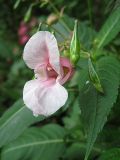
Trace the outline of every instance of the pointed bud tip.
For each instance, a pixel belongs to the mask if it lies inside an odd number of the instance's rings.
[[[80,44],[78,30],[78,20],[75,20],[74,28],[73,35],[71,40],[70,49],[70,58],[74,65],[79,59],[80,57]]]

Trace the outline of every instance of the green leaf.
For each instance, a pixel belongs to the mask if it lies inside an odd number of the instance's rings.
[[[11,141],[17,138],[27,127],[36,122],[43,120],[44,118],[43,116],[35,117],[33,116],[31,111],[23,104],[22,100],[20,100],[16,103],[6,111],[4,115],[0,118],[0,147],[1,147]]]
[[[98,134],[101,130],[106,122],[107,118],[108,115],[113,105],[116,101],[117,96],[118,94],[118,90],[120,78],[120,64],[115,58],[106,56],[107,57],[102,57],[97,63],[97,71],[100,78],[100,80],[104,90],[104,94],[101,94],[97,92],[91,84],[86,84],[80,91],[80,97],[81,115],[86,129],[87,139],[87,149],[86,153],[85,160],[87,160],[90,153],[93,147],[93,146]]]
[[[96,34],[95,30],[94,30],[89,27],[88,26],[86,23],[80,22],[78,24],[78,33],[80,40],[80,41],[85,48],[90,48],[91,44],[91,43],[95,37],[96,35]],[[71,41],[71,35],[67,30],[63,24],[61,24],[61,21],[58,21],[58,23],[54,24],[53,27],[60,32],[63,36],[62,36],[57,32],[55,30],[55,35],[58,41],[59,42],[64,41],[63,35],[65,38],[66,39],[70,39]],[[65,15],[64,16],[63,18],[65,22],[71,30],[72,31],[74,27],[74,19],[69,17]]]
[[[35,2],[31,4],[28,9],[24,17],[24,22],[28,22],[31,16],[33,7],[38,3],[36,2]]]
[[[120,148],[112,148],[114,149],[110,149],[103,153],[98,160],[120,160]]]
[[[84,157],[85,148],[85,144],[81,143],[74,143],[69,147],[68,148],[65,154],[65,159],[70,160],[75,160],[73,159],[77,160],[81,160],[80,159],[82,160]]]
[[[16,0],[16,1],[13,8],[16,9],[19,5],[21,1],[22,0]]]
[[[110,13],[112,14],[110,15],[105,23],[98,34],[97,39],[96,37],[95,42],[96,44],[98,49],[102,48],[106,45],[112,40],[114,39],[112,38],[116,38],[115,37],[120,31],[120,8],[117,8],[114,12]]]
[[[79,25],[79,33],[80,41],[83,46],[84,47],[88,49],[91,47],[92,43],[92,42],[94,39],[96,35],[96,34],[95,30],[92,29],[85,23],[80,22]]]
[[[24,158],[24,160],[29,160],[27,159],[34,160],[41,160],[39,159],[46,160],[58,160],[59,157],[62,156],[63,153],[65,149],[64,141],[63,139],[65,135],[65,132],[63,128],[59,126],[54,124],[49,124],[51,125],[47,125],[41,128],[30,128],[25,131],[20,137],[8,145],[4,147],[3,151],[2,152],[1,160],[19,160]]]
[[[83,160],[84,159],[84,155],[86,147],[86,144],[82,142],[78,143],[77,141],[76,143],[74,143],[70,146],[68,148],[66,152],[64,158],[65,156],[65,160]],[[90,160],[93,160],[96,154],[97,156],[100,151],[100,149],[96,147],[93,148],[93,153],[92,153],[90,158],[92,159]]]
[[[70,129],[68,130],[73,129],[79,124],[79,127],[81,125],[80,122],[80,117],[81,111],[80,111],[78,98],[74,97],[74,99],[72,99],[71,107],[72,106],[71,108],[70,108],[67,116],[63,117],[63,120],[65,128]]]

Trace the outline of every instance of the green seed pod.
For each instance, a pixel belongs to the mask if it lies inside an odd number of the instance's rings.
[[[75,64],[76,64],[79,59],[80,55],[80,43],[78,33],[78,21],[76,20],[75,22],[73,34],[70,46],[70,58],[72,63]]]
[[[91,59],[89,57],[88,62],[89,73],[90,79],[92,82],[94,86],[99,92],[103,93],[103,88],[102,88],[100,80],[96,72],[92,63]]]

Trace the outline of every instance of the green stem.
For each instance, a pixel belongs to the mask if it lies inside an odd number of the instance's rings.
[[[82,58],[89,58],[90,57],[90,53],[82,50],[80,52]]]
[[[88,10],[89,20],[92,28],[93,25],[92,22],[92,7],[91,0],[87,0]]]
[[[37,32],[40,30],[41,30],[42,22],[40,22],[38,27]]]
[[[91,28],[93,28],[92,17],[92,2],[91,1],[93,0],[87,0],[88,8],[88,14]],[[90,39],[92,39],[92,30],[90,30]]]

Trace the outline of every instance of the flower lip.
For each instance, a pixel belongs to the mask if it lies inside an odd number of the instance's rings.
[[[58,73],[52,68],[50,64],[48,64],[46,69],[48,77],[51,78],[55,78],[56,79],[58,75]]]
[[[60,83],[61,84],[63,84],[72,76],[73,72],[73,67],[71,65],[70,61],[67,59],[63,57],[60,57],[61,69],[62,67],[63,74],[59,75],[58,74],[52,67],[49,62],[47,63],[42,64],[38,65],[37,66],[35,69],[35,77],[40,80],[43,81],[47,81],[45,80],[49,81],[49,79],[53,79]]]
[[[61,85],[62,84],[63,84],[71,78],[74,72],[73,69],[73,67],[70,61],[68,61],[70,60],[64,57],[60,57],[60,62],[63,69],[63,73],[64,73],[62,78],[59,80]]]

